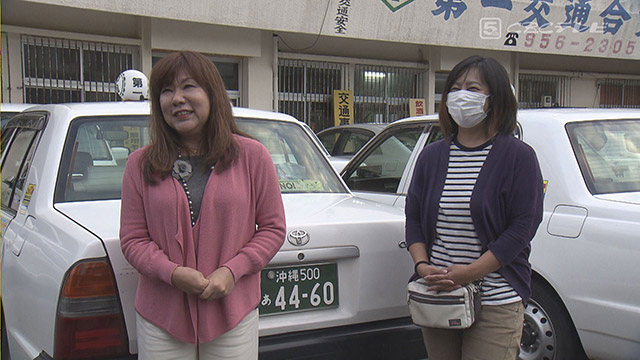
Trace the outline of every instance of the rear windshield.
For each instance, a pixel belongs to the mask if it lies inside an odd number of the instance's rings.
[[[14,112],[2,111],[1,114],[1,127],[3,128],[8,121],[14,116],[20,112]]]
[[[586,184],[592,194],[601,194],[640,191],[640,119],[628,120],[587,121],[567,124],[567,130]]]
[[[247,133],[265,145],[273,160],[280,183],[280,189],[282,193],[326,193],[347,192],[339,178],[318,147],[303,128],[297,124],[278,121],[273,121],[242,118],[238,118],[236,121],[241,130]]]
[[[127,159],[132,152],[148,144],[150,140],[148,130],[148,116],[119,116],[117,117],[104,117],[78,118],[72,122],[66,141],[56,185],[55,202],[85,201],[94,200],[120,199],[122,180]]]
[[[56,187],[55,202],[120,199],[122,178],[126,161],[132,152],[148,144],[150,140],[148,130],[148,117],[144,116],[79,118],[73,121],[66,141]],[[276,168],[279,179],[280,188],[283,193],[310,193],[347,192],[337,175],[317,147],[302,128],[296,124],[274,121],[250,119],[236,119],[241,129],[263,143],[269,151]]]

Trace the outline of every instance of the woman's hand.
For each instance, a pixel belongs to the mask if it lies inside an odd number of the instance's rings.
[[[476,280],[476,275],[472,274],[472,269],[467,265],[454,265],[447,268],[448,272],[447,277],[452,280],[455,284],[463,286]]]
[[[470,273],[467,265],[454,265],[444,269],[443,272],[436,274],[432,274],[425,277],[425,280],[431,285],[427,290],[446,291],[451,291],[456,289],[473,281],[474,280]]]
[[[450,291],[460,287],[455,284],[454,281],[447,277],[448,269],[444,268],[440,268],[426,263],[423,263],[419,265],[418,264],[417,269],[418,275],[425,279],[430,286],[429,286],[428,290],[445,291]]]
[[[201,272],[194,269],[188,267],[178,266],[173,272],[171,276],[171,280],[173,285],[183,291],[189,294],[201,294],[208,286],[210,282]]]
[[[492,252],[488,250],[477,260],[470,264],[466,265],[454,265],[444,269],[444,272],[430,274],[423,278],[432,286],[428,288],[429,290],[446,291],[450,291],[465,285],[476,280],[481,279],[488,274],[497,270],[501,267],[500,263]]]
[[[204,300],[211,300],[221,298],[229,294],[232,290],[235,284],[234,276],[230,269],[224,266],[217,269],[205,278],[210,282],[199,297]]]
[[[444,269],[441,273],[426,275],[425,280],[431,285],[427,290],[446,291],[451,291],[472,282],[481,276],[474,274],[473,269],[470,265],[454,265]]]

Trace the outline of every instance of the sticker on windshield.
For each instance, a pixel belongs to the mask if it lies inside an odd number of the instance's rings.
[[[280,180],[279,183],[281,192],[318,192],[324,190],[321,182],[317,180]]]
[[[28,184],[22,203],[20,209],[20,214],[26,214],[26,211],[28,207],[33,193],[35,189],[36,184]]]

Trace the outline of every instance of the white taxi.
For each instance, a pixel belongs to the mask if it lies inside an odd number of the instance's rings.
[[[640,110],[624,109],[545,109],[519,111],[517,136],[532,146],[537,154],[545,182],[544,217],[533,240],[530,260],[533,268],[532,296],[526,307],[520,358],[524,360],[563,359],[570,360],[588,358],[617,359],[637,359],[640,349],[640,277],[636,264],[640,257]],[[357,196],[404,208],[406,194],[417,157],[425,146],[441,138],[436,115],[405,119],[393,123],[375,137],[350,161],[341,174],[347,184]]]
[[[145,102],[122,102],[48,105],[35,106],[11,119],[2,131],[2,162],[1,211],[2,227],[1,290],[3,357],[10,354],[13,359],[79,359],[83,358],[124,359],[135,358],[137,353],[134,302],[138,274],[122,256],[119,240],[120,193],[123,170],[129,154],[149,142],[148,126],[149,104]],[[260,306],[260,359],[315,358],[360,358],[366,356],[412,359],[424,357],[419,330],[408,321],[404,288],[412,269],[410,257],[402,245],[404,234],[404,217],[401,209],[354,197],[329,163],[318,142],[312,138],[303,124],[288,115],[237,108],[233,111],[240,128],[262,142],[270,152],[278,174],[287,218],[287,237],[281,249],[262,273],[262,302]]]

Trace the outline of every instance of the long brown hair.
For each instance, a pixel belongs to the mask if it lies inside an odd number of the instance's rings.
[[[210,100],[210,113],[204,127],[200,145],[200,150],[206,165],[211,166],[215,165],[215,171],[219,173],[225,170],[238,157],[238,148],[232,134],[247,136],[238,129],[233,117],[231,103],[226,91],[221,75],[212,61],[199,53],[188,51],[183,51],[170,54],[164,57],[154,65],[150,79],[151,115],[149,128],[151,143],[145,154],[143,169],[145,180],[152,184],[156,183],[158,178],[163,179],[170,174],[174,162],[177,158],[179,148],[184,148],[176,131],[167,124],[162,113],[160,102],[160,95],[163,88],[173,82],[178,72],[184,70],[204,89]]]
[[[458,132],[458,126],[453,120],[450,115],[446,104],[449,92],[459,78],[473,68],[477,69],[482,81],[488,86],[489,92],[489,108],[487,112],[487,118],[485,122],[487,129],[495,129],[498,133],[509,134],[514,132],[516,127],[517,107],[517,101],[511,87],[508,75],[503,66],[496,60],[490,57],[485,57],[474,55],[463,60],[454,67],[446,79],[439,108],[439,120],[442,131],[445,137],[447,137]]]

